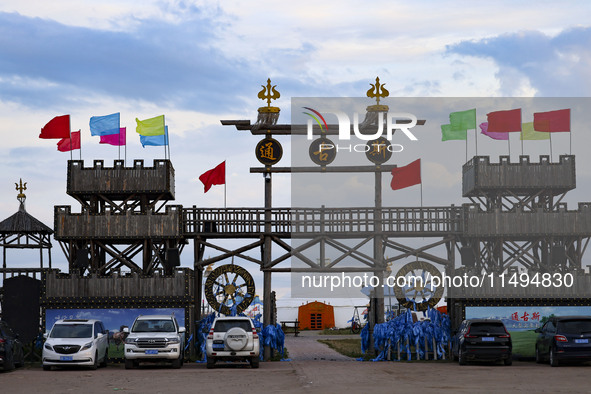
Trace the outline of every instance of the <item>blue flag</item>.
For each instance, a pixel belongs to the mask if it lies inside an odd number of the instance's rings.
[[[161,146],[168,145],[168,126],[165,126],[165,134],[153,136],[146,136],[140,135],[140,141],[143,147],[147,146],[145,145],[152,146]]]
[[[120,113],[114,113],[114,114],[103,116],[94,116],[90,118],[90,130],[92,136],[99,136],[117,134],[119,133],[120,125]]]

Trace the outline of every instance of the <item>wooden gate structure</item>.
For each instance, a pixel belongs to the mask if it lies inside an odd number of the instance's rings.
[[[334,167],[320,163],[317,167],[276,167],[276,162],[260,160],[264,166],[250,169],[251,173],[263,174],[265,197],[264,208],[201,208],[166,204],[174,199],[174,170],[169,160],[155,160],[153,167],[145,167],[142,160],[135,160],[132,167],[125,167],[123,161],[116,160],[113,167],[105,167],[103,161],[97,159],[89,169],[79,160],[68,161],[67,193],[79,203],[81,212],[73,214],[70,206],[55,206],[54,233],[69,263],[69,275],[47,272],[42,303],[63,306],[122,306],[131,301],[138,306],[177,306],[186,307],[188,322],[200,318],[202,298],[203,271],[207,265],[236,257],[258,265],[263,274],[264,325],[271,324],[272,274],[278,272],[370,272],[382,277],[389,264],[410,257],[434,263],[448,276],[468,274],[478,276],[516,272],[539,273],[555,272],[576,274],[578,287],[549,294],[552,303],[591,303],[591,298],[575,289],[591,288],[591,275],[584,270],[582,258],[591,237],[591,203],[580,203],[577,210],[569,211],[561,201],[567,192],[575,188],[575,157],[567,154],[556,163],[542,155],[538,163],[530,162],[529,156],[521,156],[516,164],[503,155],[497,164],[485,156],[475,156],[463,166],[463,195],[472,202],[458,206],[420,207],[383,207],[381,199],[382,174],[396,167],[385,163],[352,167]],[[367,172],[375,174],[375,205],[370,207],[333,208],[329,207],[279,208],[272,205],[272,175],[278,173],[331,172]],[[307,131],[288,124],[277,124],[279,109],[270,106],[270,100],[280,96],[269,82],[258,96],[268,101],[268,106],[259,108],[259,119],[252,125],[250,120],[228,120],[221,123],[264,138],[260,143],[277,148],[273,135],[291,135]],[[522,302],[530,296],[522,292],[500,294],[486,288],[447,288],[448,307],[455,325],[461,319],[465,305],[496,305]],[[384,318],[383,289],[378,287],[371,298],[370,328]],[[194,244],[194,270],[175,268],[180,264],[179,255],[190,238]],[[291,258],[303,262],[304,268],[276,267]],[[228,239],[245,241],[241,245],[229,250],[218,241]],[[303,251],[321,246],[317,261],[304,256]],[[342,253],[331,261],[324,258],[327,245]],[[302,245],[293,248],[289,240],[296,236],[306,239]],[[342,263],[349,258],[361,263],[359,267],[349,267]],[[216,250],[218,255],[204,259],[206,248]],[[415,238],[415,246],[405,245],[400,239]],[[347,246],[342,239],[357,239],[356,246]],[[361,252],[362,245],[372,245],[372,253]],[[529,302],[544,302],[544,292]],[[273,256],[272,245],[284,252]],[[259,249],[260,259],[249,252]],[[323,137],[322,131],[314,129],[314,134]],[[68,296],[58,298],[62,289]],[[376,111],[388,110],[378,105]]]

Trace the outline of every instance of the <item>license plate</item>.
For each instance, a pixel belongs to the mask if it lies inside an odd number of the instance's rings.
[[[60,356],[60,361],[71,361],[73,360],[73,356]]]
[[[495,341],[495,338],[493,337],[482,337],[482,341]]]
[[[589,343],[589,340],[587,339],[575,339],[574,342],[577,343]]]
[[[158,350],[155,350],[151,349],[149,350],[145,350],[145,354],[158,354]]]
[[[212,348],[215,350],[222,350],[224,349],[224,345],[223,344],[221,345],[213,344]]]

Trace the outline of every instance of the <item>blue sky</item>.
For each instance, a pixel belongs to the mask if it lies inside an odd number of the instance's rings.
[[[460,1],[302,1],[290,3],[265,1],[101,0],[68,1],[4,0],[0,6],[0,131],[0,218],[6,218],[18,209],[14,185],[20,177],[28,183],[26,210],[52,227],[54,205],[77,205],[65,193],[67,153],[56,152],[55,141],[37,139],[41,127],[54,116],[71,113],[73,130],[82,129],[82,157],[87,163],[102,158],[108,164],[118,157],[118,148],[100,145],[89,133],[88,122],[91,116],[121,112],[122,126],[128,126],[127,160],[163,158],[162,149],[141,147],[134,131],[136,117],[143,119],[165,113],[171,136],[171,156],[176,172],[177,204],[223,207],[223,187],[217,186],[205,195],[197,176],[226,159],[228,206],[263,206],[263,184],[260,175],[249,174],[248,168],[258,166],[253,153],[257,138],[220,125],[219,119],[256,119],[256,108],[263,104],[255,97],[269,76],[283,96],[275,104],[282,108],[281,123],[290,123],[290,97],[362,97],[377,75],[386,84],[392,97],[436,97],[547,96],[588,97],[591,90],[591,26],[588,21],[591,4],[579,1],[506,1],[486,2]],[[441,204],[460,203],[461,163],[443,155],[426,158],[425,194],[446,196]],[[288,175],[274,177],[274,206],[290,206]],[[586,137],[578,137],[578,185],[586,186],[591,175],[584,164]],[[57,266],[65,259],[55,242],[53,256]],[[190,251],[184,257],[183,265],[193,264]],[[585,201],[585,194],[578,194],[572,201]],[[548,154],[543,147],[531,154]]]

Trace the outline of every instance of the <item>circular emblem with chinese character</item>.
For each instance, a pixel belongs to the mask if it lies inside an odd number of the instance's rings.
[[[385,137],[380,137],[376,139],[367,142],[366,147],[366,157],[372,162],[376,164],[382,164],[386,162],[391,158],[392,154],[391,148],[391,144]]]
[[[309,155],[312,161],[316,164],[323,166],[330,164],[336,157],[336,153],[335,144],[330,140],[324,137],[322,137],[315,140],[310,144],[309,151]]]
[[[281,144],[276,140],[272,138],[265,138],[258,143],[255,149],[255,155],[258,161],[267,166],[273,165],[280,161],[282,157],[283,150]]]

